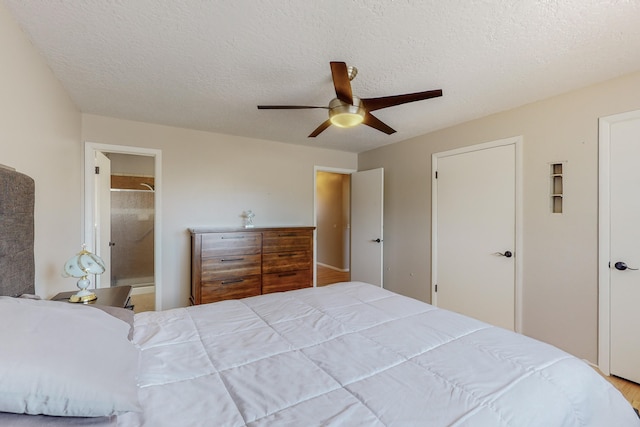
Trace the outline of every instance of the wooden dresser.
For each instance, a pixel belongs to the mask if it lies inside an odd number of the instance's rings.
[[[190,229],[191,237],[191,287],[190,302],[194,305],[259,295],[265,293],[278,292],[313,286],[313,231],[316,227],[273,227],[269,228],[212,229],[202,228]]]

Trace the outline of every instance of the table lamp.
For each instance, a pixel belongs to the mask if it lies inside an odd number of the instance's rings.
[[[77,286],[80,290],[74,295],[70,297],[69,302],[80,302],[85,303],[97,300],[97,295],[93,292],[87,289],[90,284],[90,280],[86,277],[90,274],[101,274],[105,272],[105,266],[103,260],[98,256],[86,250],[86,245],[83,244],[81,251],[67,261],[64,267],[63,277],[74,277],[79,278]]]

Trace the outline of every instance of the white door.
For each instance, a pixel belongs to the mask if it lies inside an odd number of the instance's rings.
[[[468,147],[468,151],[455,150],[447,153],[434,154],[434,170],[438,172],[434,179],[434,200],[433,209],[434,251],[433,301],[437,306],[464,314],[506,329],[515,330],[516,213],[516,147],[514,143],[505,145]]]
[[[351,280],[364,282],[383,287],[383,208],[384,174],[383,168],[359,172],[354,172],[351,177]]]
[[[610,290],[610,373],[640,383],[640,341],[635,330],[640,321],[640,269],[640,240],[640,111],[633,113],[620,116],[609,123],[609,204],[610,222],[609,257],[601,260],[601,269],[609,276]]]
[[[111,283],[111,250],[110,246],[111,230],[111,196],[110,192],[111,184],[111,163],[108,157],[104,154],[97,151],[95,154],[95,164],[97,168],[95,176],[96,211],[95,222],[95,253],[103,259],[106,268],[104,274],[96,276],[96,288],[106,287],[110,287]]]

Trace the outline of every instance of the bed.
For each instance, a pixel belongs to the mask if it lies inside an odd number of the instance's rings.
[[[0,411],[0,425],[203,426],[640,426],[640,421],[623,396],[586,363],[552,346],[361,282],[347,282],[319,288],[311,288],[171,310],[136,314],[98,310],[94,307],[28,298],[0,297]]]

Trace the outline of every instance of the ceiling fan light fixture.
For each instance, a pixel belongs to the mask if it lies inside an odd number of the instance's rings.
[[[353,95],[351,82],[357,74],[357,67],[349,66],[344,62],[332,61],[330,63],[332,77],[336,98],[332,99],[328,107],[297,105],[258,105],[258,109],[271,109],[275,110],[323,108],[328,110],[329,118],[321,123],[308,137],[314,138],[331,126],[335,126],[343,128],[350,128],[363,124],[388,135],[395,134],[395,130],[374,116],[371,112],[382,109],[411,102],[419,101],[442,96],[442,89],[433,90],[382,97],[361,99]]]
[[[344,128],[348,128],[356,126],[362,123],[364,120],[366,112],[361,103],[360,99],[353,95],[353,105],[344,102],[337,98],[332,100],[329,105],[329,119],[333,125]]]

